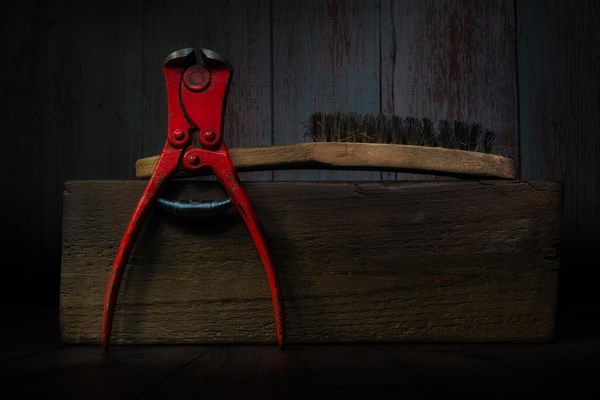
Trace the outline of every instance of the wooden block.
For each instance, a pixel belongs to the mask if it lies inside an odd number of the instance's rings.
[[[473,181],[337,183],[274,182],[244,184],[262,223],[281,279],[286,306],[287,338],[289,343],[381,341],[547,341],[553,338],[562,198],[562,184],[549,182]],[[276,343],[276,337],[268,286],[258,255],[239,216],[232,209],[216,220],[182,220],[157,210],[151,214],[136,244],[122,283],[113,326],[113,343]],[[131,212],[146,183],[142,181],[72,181],[65,184],[61,294],[61,332],[66,343],[99,343],[104,291],[112,261]],[[219,186],[213,182],[173,182],[164,197],[187,199],[213,199],[225,197]]]

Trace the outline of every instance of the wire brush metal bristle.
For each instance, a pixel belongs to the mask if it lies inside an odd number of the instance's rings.
[[[311,138],[316,142],[347,142],[380,143],[426,146],[490,153],[492,148],[495,135],[491,130],[482,128],[479,124],[456,121],[440,120],[436,122],[426,118],[420,119],[412,117],[401,117],[394,115],[384,115],[345,113],[337,112],[328,114],[319,112],[311,115],[309,119],[304,125],[306,130],[305,135]]]

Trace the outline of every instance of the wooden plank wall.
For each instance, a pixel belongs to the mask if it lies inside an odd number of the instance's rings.
[[[570,8],[567,2],[496,0],[381,0],[257,1],[169,1],[91,2],[60,1],[49,4],[30,0],[12,4],[1,14],[2,50],[5,55],[2,100],[5,127],[1,141],[8,154],[0,174],[5,185],[1,206],[4,225],[2,244],[19,256],[3,280],[2,304],[57,304],[61,233],[61,193],[65,179],[133,179],[133,164],[136,158],[159,153],[167,127],[161,66],[166,54],[185,46],[214,48],[230,59],[235,69],[226,118],[226,134],[230,147],[303,141],[303,122],[314,111],[384,112],[435,118],[457,118],[480,123],[498,132],[497,151],[522,161],[524,178],[565,179],[567,186],[566,243],[584,243],[598,227],[597,135],[583,133],[572,143],[563,132],[580,127],[597,133],[597,92],[588,92],[598,85],[597,56],[592,50],[599,40],[593,27],[599,12],[592,1]],[[245,180],[421,179],[431,177],[357,172],[288,171],[242,174]],[[578,113],[565,117],[559,130],[546,114],[576,108]],[[569,85],[569,79],[584,75],[591,84]],[[526,97],[535,95],[539,106],[527,108]],[[529,86],[522,81],[525,71],[537,79]],[[582,164],[576,169],[566,162],[575,155]],[[572,48],[570,37],[584,37]],[[573,244],[563,255],[575,257]],[[29,283],[24,287],[14,286],[10,280]],[[553,11],[557,6],[569,10],[564,14]],[[519,157],[519,125],[523,150]],[[545,66],[544,74],[535,75],[541,64]],[[588,150],[585,140],[597,140]],[[553,61],[537,57],[545,52]],[[560,58],[556,68],[547,66]],[[586,182],[597,185],[589,191]],[[557,173],[544,174],[548,167]]]
[[[600,291],[600,270],[590,260],[595,260],[600,236],[600,3],[592,0],[571,2],[551,0],[537,1],[522,0],[518,4],[517,10],[522,178],[563,181],[565,186],[559,298],[566,305],[600,304],[597,295]]]
[[[2,52],[5,56],[1,76],[2,88],[0,94],[3,126],[0,135],[0,146],[3,151],[0,171],[1,193],[0,213],[3,229],[0,229],[0,242],[6,258],[9,249],[13,252],[13,262],[3,261],[3,277],[0,281],[1,304],[20,303],[29,297],[34,301],[56,303],[58,291],[58,270],[60,257],[59,240],[60,228],[56,217],[52,227],[46,228],[43,219],[45,208],[44,200],[46,193],[57,198],[61,197],[61,190],[55,187],[51,194],[46,191],[42,171],[46,157],[42,134],[44,121],[42,117],[42,80],[44,69],[39,56],[44,54],[45,43],[37,39],[44,34],[47,24],[45,16],[32,2],[20,2],[12,6],[12,12],[0,12],[0,40]],[[25,278],[36,290],[24,290],[28,294],[20,296],[12,280],[18,280],[20,287]],[[53,242],[54,254],[48,254],[49,242]],[[43,285],[44,280],[52,282],[52,288]],[[52,261],[45,265],[41,265],[49,255]]]
[[[362,113],[377,113],[381,110],[379,81],[380,71],[380,43],[379,4],[377,0],[339,2],[308,2],[298,0],[289,2],[273,2],[273,80],[274,84],[273,113],[273,128],[276,144],[298,143],[304,141],[304,124],[312,112],[352,111]],[[274,178],[278,180],[353,179],[379,179],[381,174],[373,172],[358,173],[334,171],[275,171]]]
[[[428,118],[435,120],[446,119],[476,122],[493,130],[496,134],[496,153],[517,159],[516,76],[514,15],[513,1],[467,1],[439,0],[433,1],[381,1],[381,54],[382,58],[381,85],[382,112]],[[412,178],[402,174],[401,179]],[[417,179],[428,179],[425,175]]]

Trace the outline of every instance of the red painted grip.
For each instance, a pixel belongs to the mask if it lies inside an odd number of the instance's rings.
[[[103,309],[101,339],[104,350],[108,350],[111,334],[113,317],[121,281],[130,255],[138,235],[149,212],[152,206],[158,198],[165,181],[171,176],[177,166],[179,151],[163,153],[158,163],[152,176],[138,202],[133,212],[121,241],[110,273],[105,295]]]
[[[248,196],[239,181],[235,172],[231,159],[227,156],[220,159],[218,163],[214,160],[209,164],[213,172],[225,189],[230,198],[236,207],[246,226],[257,250],[266,274],[270,290],[275,319],[279,349],[283,347],[285,339],[285,321],[284,304],[279,280],[274,266],[258,219],[254,211]]]

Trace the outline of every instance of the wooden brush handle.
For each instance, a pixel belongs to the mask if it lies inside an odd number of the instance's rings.
[[[470,151],[456,150],[434,147],[370,143],[313,142],[300,144],[230,148],[230,154],[237,171],[252,171],[286,169],[332,169],[398,171],[444,175],[459,177],[478,177],[512,179],[516,179],[516,166],[512,159],[496,155]],[[136,165],[136,177],[141,178],[150,178],[159,156],[154,156],[137,160]]]

